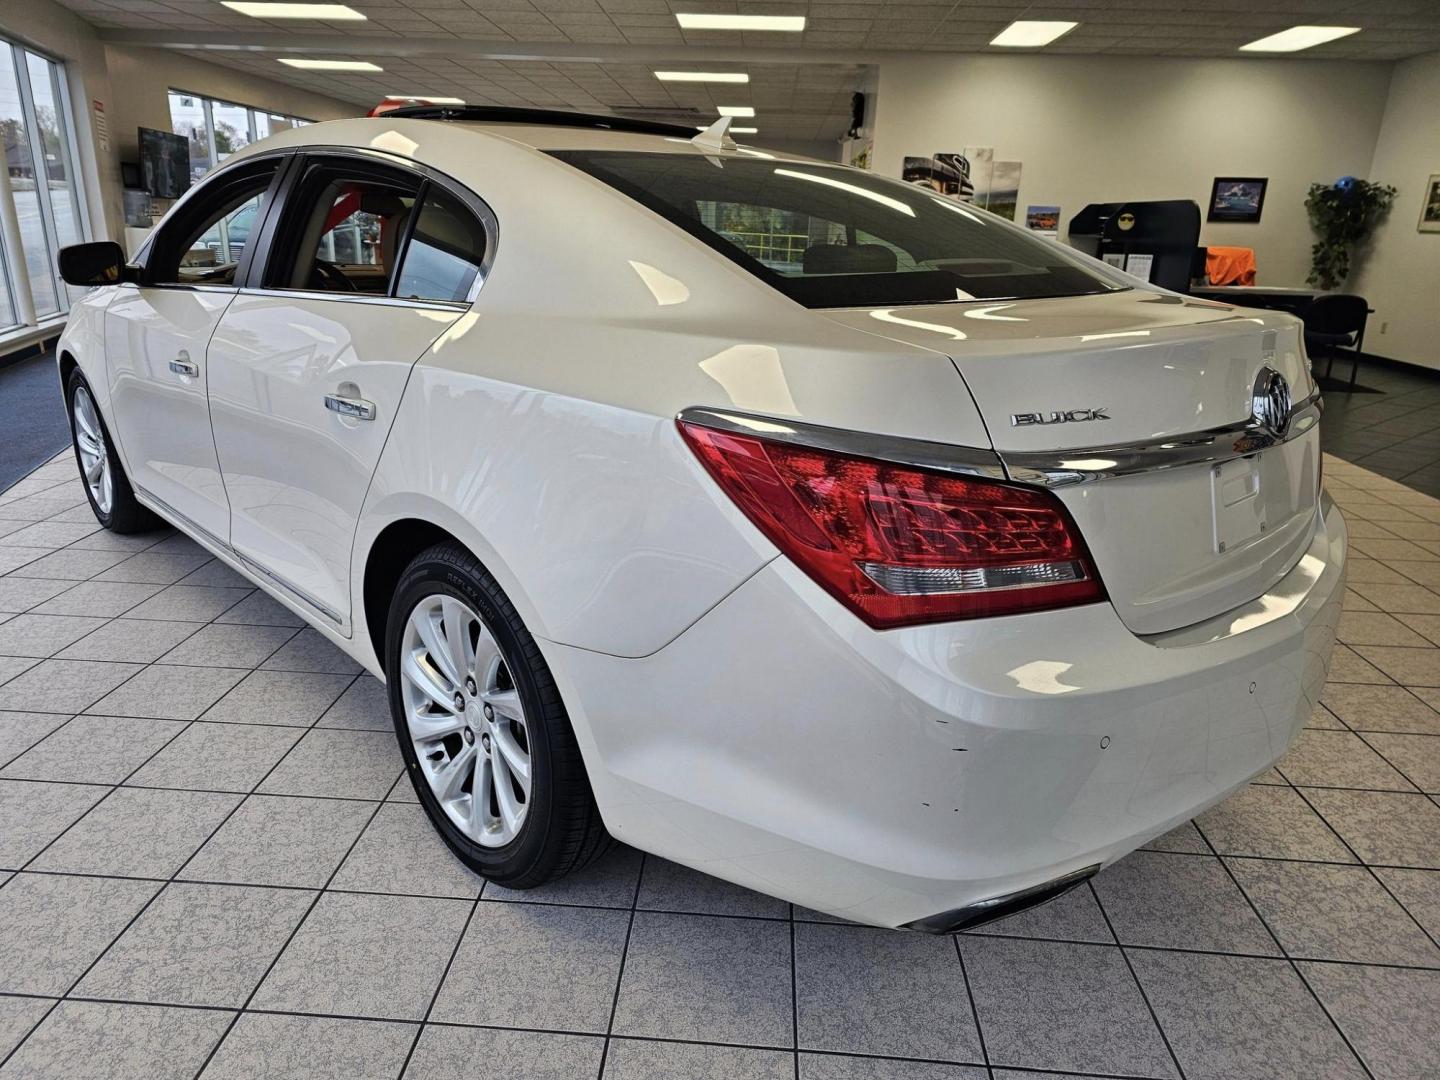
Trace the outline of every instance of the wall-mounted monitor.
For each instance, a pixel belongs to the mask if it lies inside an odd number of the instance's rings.
[[[141,127],[139,131],[140,160],[144,190],[155,198],[178,199],[190,185],[189,144],[185,136],[159,130]]]

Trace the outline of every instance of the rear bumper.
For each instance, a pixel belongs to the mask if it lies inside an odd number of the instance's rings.
[[[628,660],[549,644],[545,649],[577,724],[604,821],[619,839],[709,873],[831,914],[892,927],[939,920],[1040,888],[1110,862],[1223,798],[1281,757],[1319,699],[1342,603],[1346,536],[1341,515],[1327,499],[1311,546],[1299,565],[1263,598],[1196,627],[1146,639],[1130,633],[1108,604],[878,633],[865,627],[785,560],[773,561],[671,644],[649,657]]]

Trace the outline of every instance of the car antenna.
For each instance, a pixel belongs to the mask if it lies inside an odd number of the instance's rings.
[[[727,116],[722,116],[718,120],[695,136],[690,141],[698,148],[702,150],[718,150],[735,149],[737,145],[727,132],[734,118]]]

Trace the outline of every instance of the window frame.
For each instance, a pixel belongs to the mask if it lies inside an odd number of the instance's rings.
[[[0,235],[0,289],[9,301],[10,322],[0,323],[0,341],[67,318],[77,296],[59,275],[58,258],[61,245],[50,187],[44,139],[38,119],[29,60],[34,57],[45,65],[49,92],[54,101],[59,140],[81,243],[93,239],[92,209],[87,188],[87,167],[91,159],[83,154],[76,127],[69,64],[65,59],[0,32],[0,52],[8,55],[14,73],[20,119],[25,129],[24,144],[36,174],[36,206],[39,214],[41,238],[45,248],[45,270],[55,292],[56,304],[54,311],[39,312],[34,277],[29,267],[24,237],[18,233],[13,244]],[[7,176],[0,186],[0,193],[18,213],[13,187]]]
[[[363,303],[454,311],[466,311],[476,300],[493,266],[498,246],[499,222],[490,206],[470,188],[446,174],[408,158],[366,148],[339,146],[315,146],[292,149],[292,161],[283,176],[255,244],[245,283],[240,288],[241,294],[345,303]],[[395,269],[384,296],[361,293],[315,291],[265,285],[278,251],[283,256],[283,248],[277,248],[274,239],[283,226],[293,222],[297,213],[303,215],[315,209],[294,204],[295,193],[311,165],[336,160],[348,165],[371,166],[379,179],[398,175],[417,187],[417,209],[429,185],[437,185],[458,200],[477,220],[485,237],[485,249],[479,271],[464,301],[453,301],[403,298],[394,295],[418,213],[411,213],[405,233],[396,243]]]

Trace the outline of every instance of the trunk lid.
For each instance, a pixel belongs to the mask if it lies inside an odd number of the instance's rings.
[[[835,322],[950,355],[976,402],[996,449],[1002,456],[1090,451],[1075,460],[1104,460],[1103,451],[1131,444],[1154,444],[1250,419],[1256,377],[1267,364],[1284,376],[1297,403],[1313,389],[1296,318],[1282,314],[1227,306],[1140,289],[1108,295],[1008,302],[943,304],[824,311]],[[1219,467],[1199,464],[1054,488],[1084,535],[1117,613],[1136,634],[1159,633],[1212,617],[1262,594],[1299,561],[1313,533],[1318,492],[1319,430],[1313,427],[1276,446]]]

